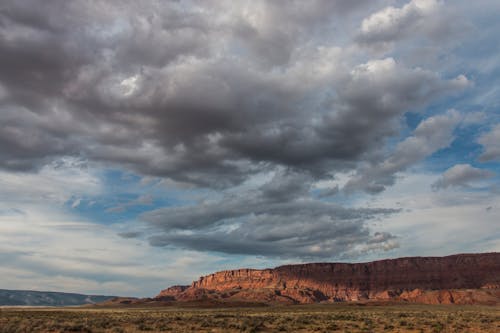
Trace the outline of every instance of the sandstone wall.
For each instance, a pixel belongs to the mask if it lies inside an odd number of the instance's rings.
[[[443,257],[412,257],[351,264],[345,263],[319,263],[281,266],[274,269],[255,270],[251,269],[240,269],[219,272],[202,277],[189,286],[163,293],[182,299],[190,299],[190,297],[206,297],[211,294],[203,291],[226,292],[226,297],[239,298],[249,297],[250,292],[260,290],[259,295],[265,295],[266,300],[284,298],[301,303],[308,303],[326,301],[347,301],[373,299],[393,299],[399,297],[407,300],[433,298],[422,291],[469,289],[500,290],[500,253],[487,253],[485,254],[462,254]],[[436,295],[449,303],[452,298],[450,292]],[[457,298],[465,298],[458,294]]]

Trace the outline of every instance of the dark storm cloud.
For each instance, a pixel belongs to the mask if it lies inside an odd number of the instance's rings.
[[[439,94],[455,89],[452,81],[443,81],[433,73],[405,68],[390,59],[367,62],[352,69],[332,66],[326,72],[317,59],[324,61],[313,40],[304,45],[304,38],[331,26],[333,21],[365,6],[362,2],[317,1],[305,7],[303,3],[258,2],[254,12],[244,11],[241,3],[226,8],[223,2],[210,7],[203,2],[192,5],[181,2],[153,2],[143,8],[131,2],[108,3],[99,1],[80,3],[48,1],[40,11],[35,3],[5,2],[0,12],[1,104],[0,154],[2,167],[13,169],[34,168],[57,156],[72,155],[126,166],[145,174],[169,177],[179,181],[214,187],[225,187],[242,182],[248,175],[280,165],[307,171],[321,178],[331,171],[346,169],[394,132],[395,121],[409,108],[423,105]],[[223,8],[230,11],[230,19],[220,14]],[[279,66],[279,70],[270,72],[270,66]],[[346,62],[343,57],[331,61]],[[305,77],[311,78],[306,85],[303,81]],[[254,31],[250,37],[245,29]]]
[[[122,93],[116,81],[138,66],[152,66],[171,61],[183,53],[197,55],[200,47],[207,44],[201,41],[193,42],[184,34],[191,34],[193,39],[203,36],[203,28],[199,23],[188,32],[182,26],[186,22],[179,22],[179,26],[172,31],[161,29],[162,20],[154,21],[162,12],[155,12],[157,16],[149,16],[124,2],[119,7],[100,2],[72,3],[61,1],[47,1],[42,8],[35,3],[13,1],[2,5],[0,13],[0,72],[2,119],[3,128],[0,132],[2,165],[13,169],[33,167],[56,155],[89,155],[109,145],[128,148],[140,145],[142,140],[147,139],[146,122],[153,118],[141,114],[116,98]],[[166,4],[158,8],[174,16],[176,8]],[[168,48],[159,46],[159,39],[168,44]],[[126,20],[119,19],[120,15],[126,15]],[[113,77],[112,73],[119,73],[118,78]],[[129,16],[133,12],[141,15]],[[171,39],[178,41],[175,46]],[[157,8],[148,9],[154,12]]]
[[[372,12],[378,1],[250,1],[153,1],[139,4],[133,1],[47,1],[4,1],[0,7],[0,167],[13,170],[36,169],[61,156],[71,156],[132,170],[142,175],[163,177],[201,187],[223,190],[222,201],[206,201],[190,206],[160,208],[144,214],[142,218],[160,232],[151,238],[152,245],[170,245],[201,250],[282,256],[321,257],[397,247],[391,234],[371,233],[367,221],[395,212],[390,209],[347,208],[321,201],[321,197],[336,195],[338,188],[311,196],[311,187],[315,181],[332,179],[336,172],[358,170],[348,188],[375,192],[392,183],[394,173],[405,169],[424,155],[412,158],[397,150],[388,161],[391,167],[382,164],[369,171],[364,168],[368,164],[376,164],[387,139],[399,132],[401,120],[405,112],[423,107],[435,99],[462,89],[468,85],[466,77],[446,78],[425,69],[408,67],[392,58],[372,59],[351,42],[355,35],[341,32],[353,25],[349,18],[361,19]],[[271,174],[275,177],[256,188],[238,192],[233,186],[249,183],[255,175]],[[123,233],[121,237],[134,237],[134,233]],[[128,207],[112,208],[119,211]]]

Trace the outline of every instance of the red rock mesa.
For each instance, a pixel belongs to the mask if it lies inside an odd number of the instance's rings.
[[[272,303],[305,303],[353,301],[390,300],[436,304],[500,304],[500,253],[486,253],[482,254],[461,254],[442,257],[412,257],[383,260],[365,263],[316,263],[281,266],[273,269],[243,269],[223,271],[201,277],[189,286],[175,286],[164,290],[155,298],[159,300],[192,301],[209,300],[225,302],[238,301]]]

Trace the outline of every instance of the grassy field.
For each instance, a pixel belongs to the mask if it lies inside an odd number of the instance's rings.
[[[500,307],[462,306],[433,306],[417,305],[383,306],[327,305],[262,307],[254,308],[203,309],[166,307],[162,308],[58,308],[0,308],[0,333],[23,332],[500,332]]]

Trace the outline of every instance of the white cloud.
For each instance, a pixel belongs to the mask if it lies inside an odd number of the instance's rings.
[[[174,284],[189,283],[201,275],[209,273],[213,270],[222,269],[220,256],[192,251],[170,249],[163,251],[152,248],[141,240],[123,239],[117,235],[120,226],[115,225],[107,226],[81,221],[76,217],[63,213],[56,208],[40,210],[33,206],[24,208],[25,214],[7,213],[0,215],[0,274],[2,278],[2,288],[46,290],[127,296],[153,296],[162,289]]]
[[[450,187],[470,186],[470,184],[476,182],[489,178],[493,177],[495,175],[492,171],[475,168],[468,164],[457,164],[444,172],[442,176],[435,183],[431,184],[434,189],[444,189]]]
[[[500,194],[486,191],[463,192],[460,188],[451,188],[446,191],[432,191],[430,186],[439,179],[438,175],[416,172],[418,173],[403,173],[396,184],[377,196],[363,197],[357,200],[356,204],[371,207],[393,207],[397,204],[401,211],[375,223],[375,227],[379,228],[397,236],[401,246],[397,251],[397,256],[429,255],[433,256],[469,252],[483,252],[500,251],[500,223]],[[366,259],[383,258],[387,254],[381,253],[375,253]]]
[[[71,205],[72,208],[76,208],[80,205],[81,201],[81,200],[82,199],[78,198],[76,199],[75,199]]]
[[[82,161],[65,158],[44,167],[37,173],[0,172],[0,276],[2,276],[2,288],[48,290],[112,295],[153,296],[162,289],[172,284],[187,283],[201,275],[220,267],[218,263],[222,258],[218,256],[196,252],[171,249],[164,251],[151,248],[147,243],[137,239],[124,239],[116,234],[131,226],[126,224],[104,225],[90,222],[65,209],[66,204],[75,209],[81,202],[81,197],[103,196],[103,186],[96,170],[86,166]],[[152,199],[148,194],[137,197],[133,204],[150,204]]]
[[[34,203],[40,204],[49,203],[63,204],[74,196],[93,195],[98,195],[103,189],[95,170],[90,169],[83,160],[72,158],[62,158],[42,167],[37,173],[14,172],[4,171],[0,170],[0,199],[4,205],[13,200],[17,202]]]
[[[391,6],[385,8],[369,16],[362,21],[359,38],[363,42],[369,43],[380,42],[390,42],[401,38],[415,31],[416,28],[421,28],[424,23],[426,18],[438,11],[440,5],[438,1],[434,0],[413,0],[399,9]]]
[[[135,75],[127,78],[121,81],[120,84],[123,90],[122,92],[124,96],[128,97],[128,96],[133,94],[138,88],[138,82],[140,78],[139,75]]]

